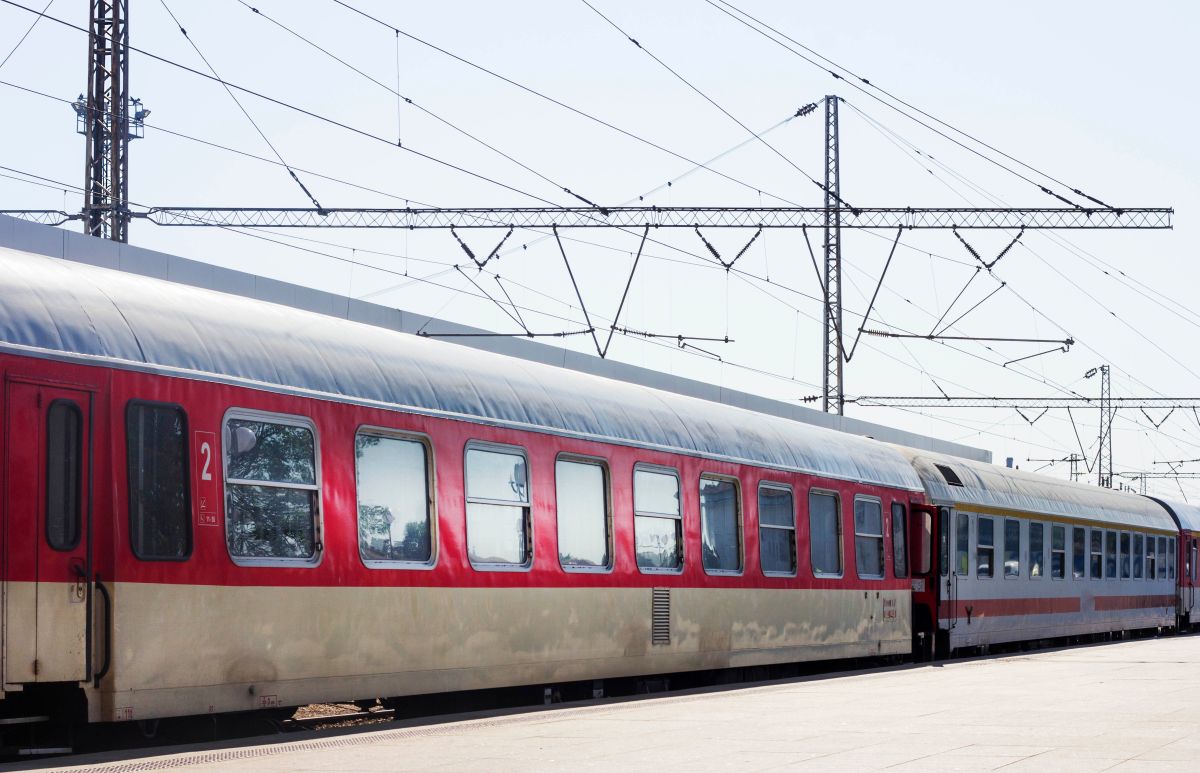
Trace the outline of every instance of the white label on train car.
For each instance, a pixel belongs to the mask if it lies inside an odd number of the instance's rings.
[[[217,494],[216,471],[220,469],[219,461],[216,457],[216,434],[211,432],[195,431],[194,440],[196,475],[196,522],[198,526],[217,526],[221,523],[219,517],[220,503]]]

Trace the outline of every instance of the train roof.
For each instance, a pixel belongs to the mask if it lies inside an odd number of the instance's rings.
[[[1082,519],[1127,528],[1175,530],[1176,526],[1167,511],[1151,499],[1129,493],[1057,479],[1020,470],[919,450],[899,448],[909,459],[920,477],[930,501],[940,504],[960,504]]]
[[[1154,497],[1150,497],[1154,501],[1167,508],[1182,529],[1195,532],[1200,532],[1200,506]]]
[[[923,487],[903,455],[886,443],[643,386],[477,350],[270,303],[0,247],[0,348],[43,356],[62,357],[184,377],[198,378],[510,427],[671,451],[916,491]]]

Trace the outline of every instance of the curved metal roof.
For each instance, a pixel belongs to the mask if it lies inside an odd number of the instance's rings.
[[[920,478],[931,501],[942,504],[955,503],[1082,519],[1128,528],[1176,530],[1176,525],[1163,507],[1147,498],[1129,493],[1052,478],[1020,470],[923,451],[899,448],[910,460]],[[947,467],[963,485],[952,485],[939,467]]]
[[[1154,501],[1167,508],[1175,518],[1181,528],[1195,532],[1200,532],[1200,506],[1193,505],[1155,497],[1148,497]]]
[[[494,424],[667,450],[918,491],[922,484],[902,454],[884,443],[755,412],[533,362],[525,361],[291,308],[121,272],[0,248],[0,348],[101,361],[118,366],[188,376]]]

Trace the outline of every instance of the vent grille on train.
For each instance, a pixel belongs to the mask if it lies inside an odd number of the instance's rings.
[[[670,588],[652,588],[652,614],[651,621],[652,625],[651,636],[652,644],[670,644]]]
[[[949,485],[962,487],[963,483],[955,471],[947,465],[935,464],[935,466]]]

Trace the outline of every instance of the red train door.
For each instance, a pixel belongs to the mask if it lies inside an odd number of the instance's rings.
[[[5,466],[6,470],[5,609],[5,683],[82,681],[88,678],[90,564],[92,392],[79,388],[10,379],[6,382],[6,415]]]
[[[936,508],[914,503],[911,508],[909,536],[912,591],[913,651],[918,658],[929,659],[933,657],[937,622],[936,612],[938,604],[938,558],[937,553],[939,541],[937,537],[938,521]]]

